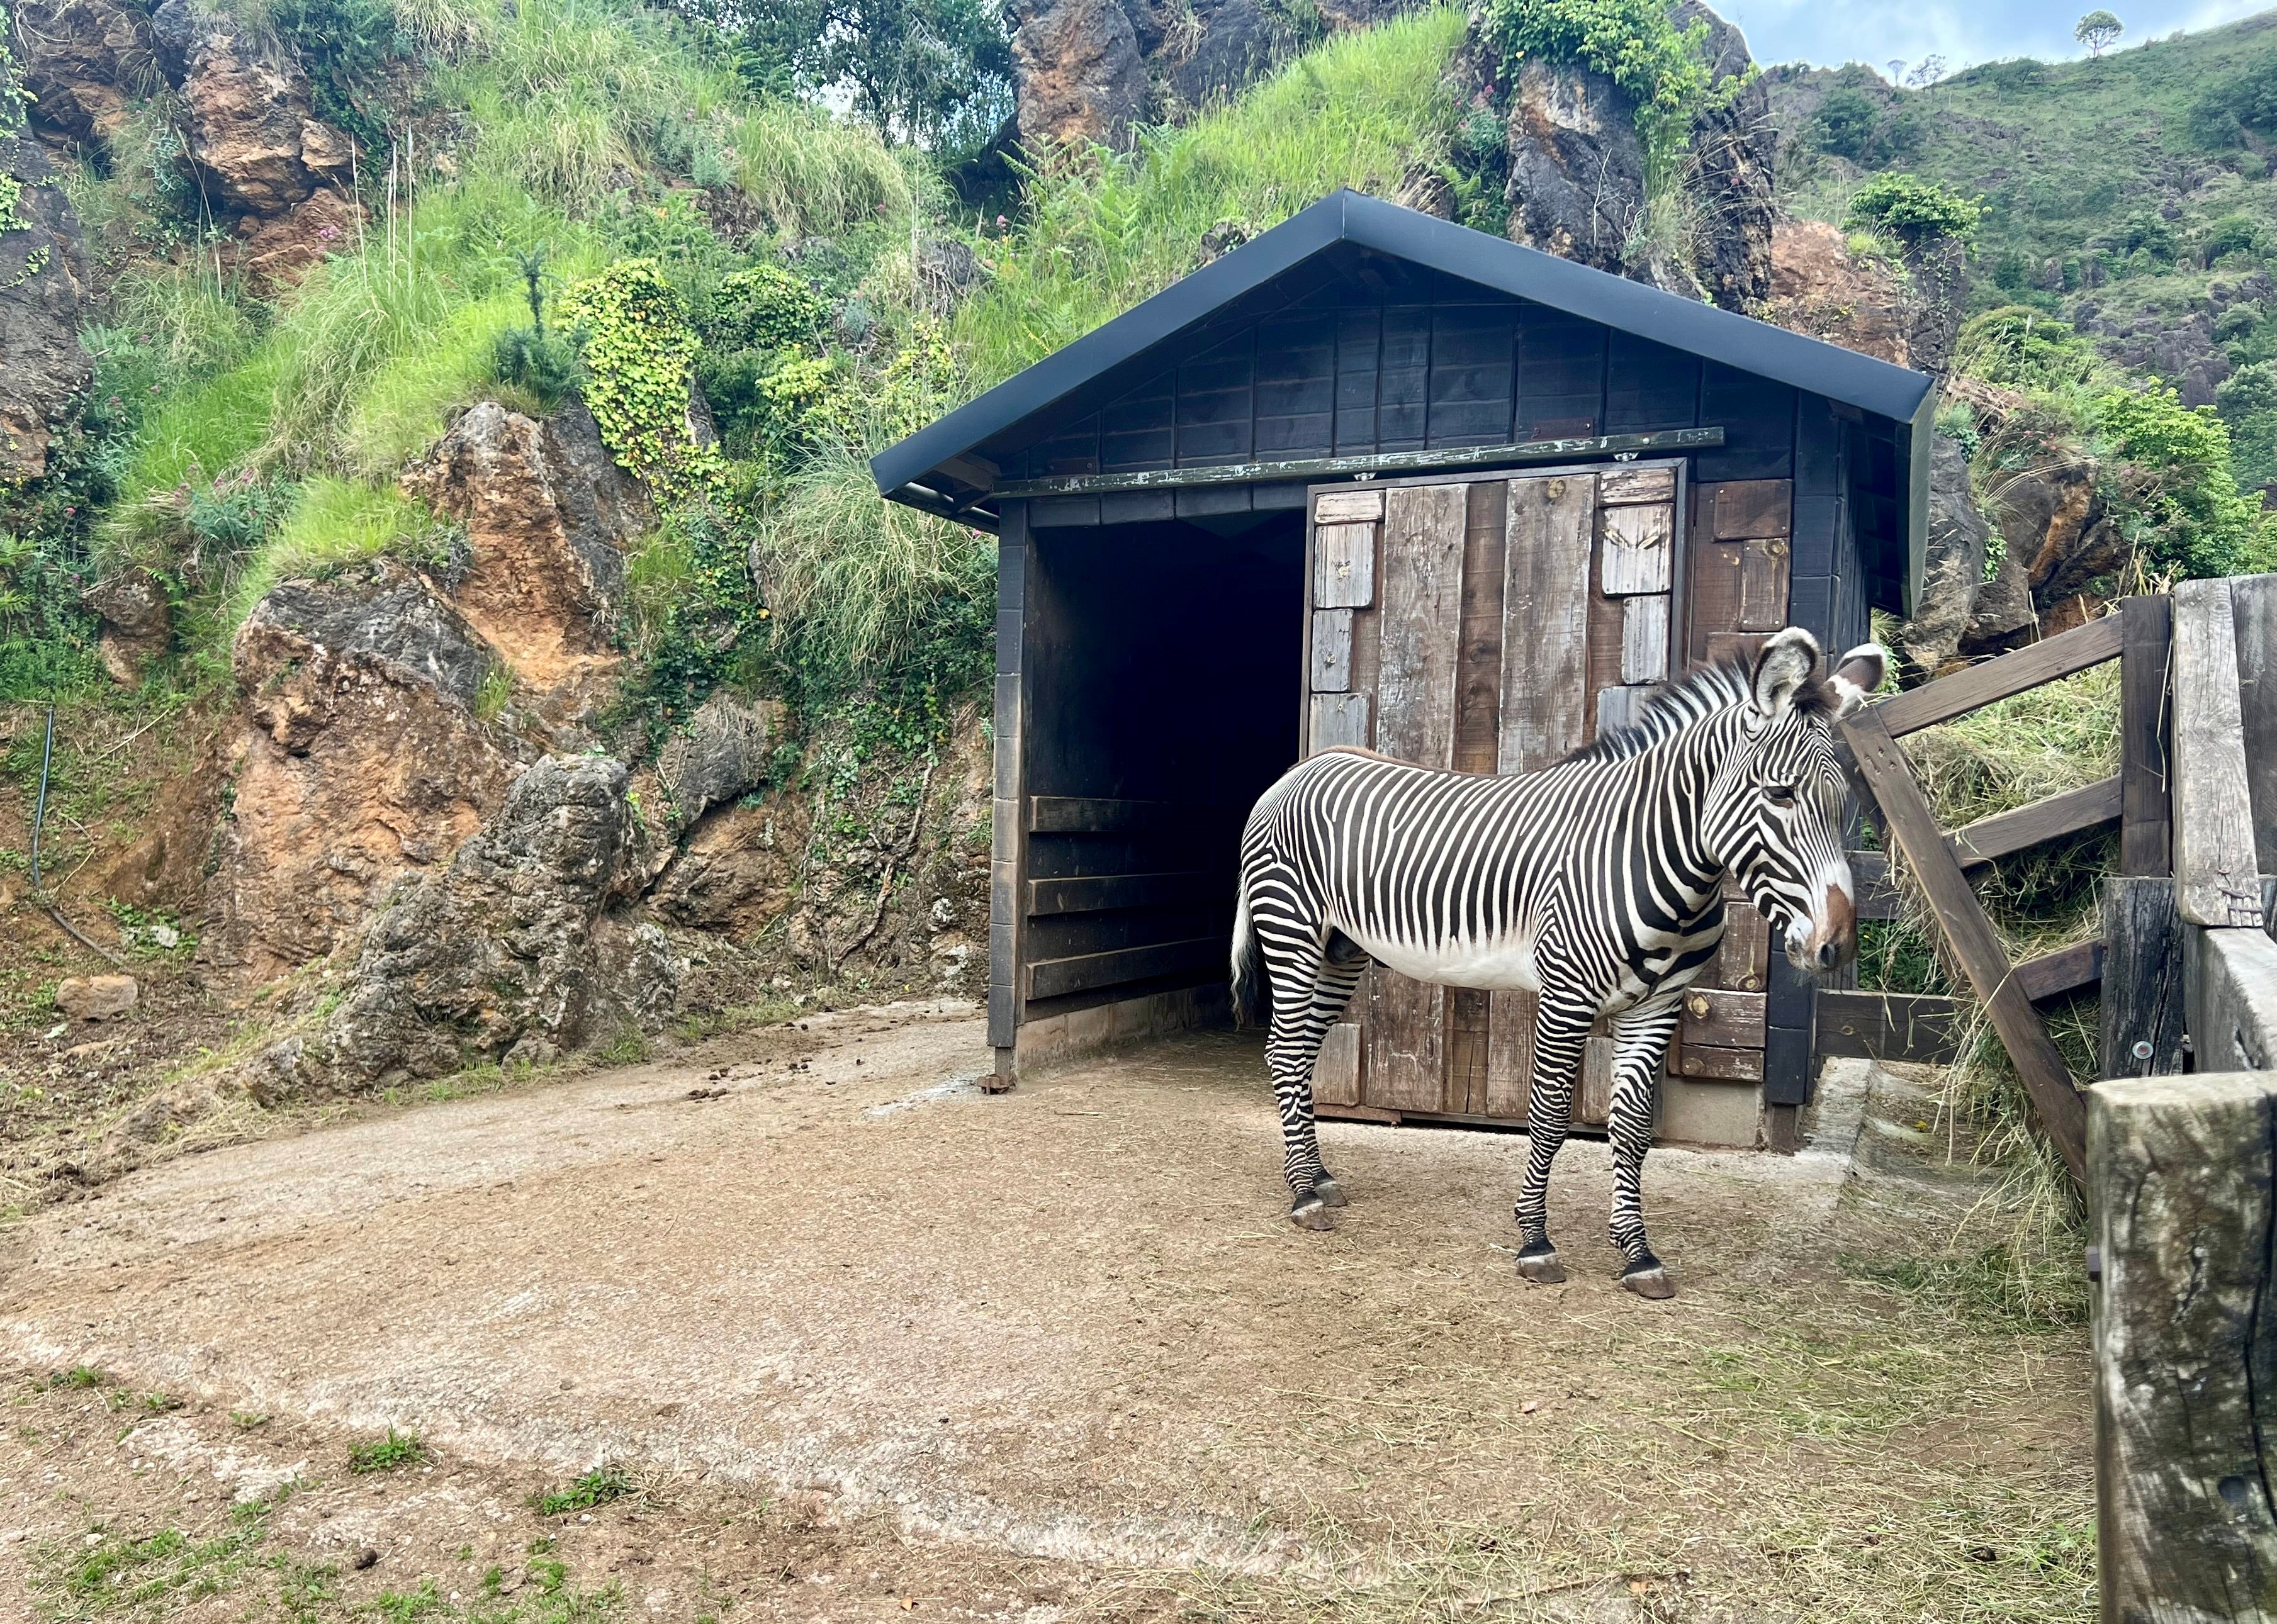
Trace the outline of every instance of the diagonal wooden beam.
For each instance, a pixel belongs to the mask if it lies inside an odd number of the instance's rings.
[[[2124,645],[2121,617],[2110,615],[1896,696],[1878,705],[1885,730],[1896,738],[1965,715],[2012,695],[2119,656]]]
[[[2075,1178],[2084,1178],[2084,1108],[2081,1097],[1934,816],[1882,714],[1892,702],[1867,709],[1842,724],[1844,734],[1893,839],[1908,861],[1950,947],[1981,1001],[2027,1092],[2037,1119]]]

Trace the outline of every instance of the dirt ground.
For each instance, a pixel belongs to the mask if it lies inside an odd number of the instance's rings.
[[[1851,1176],[1855,1120],[1831,1112],[1800,1157],[1655,1152],[1646,1176],[1654,1239],[1682,1294],[1656,1305],[1622,1292],[1603,1232],[1610,1179],[1603,1145],[1574,1142],[1560,1162],[1551,1210],[1573,1282],[1545,1289],[1515,1280],[1509,1209],[1525,1142],[1512,1135],[1330,1124],[1323,1140],[1354,1201],[1332,1234],[1289,1227],[1260,1054],[1245,1036],[1201,1033],[983,1097],[984,1036],[970,1007],[899,1006],[737,1035],[666,1061],[483,1097],[412,1106],[150,1167],[8,1231],[0,1332],[15,1423],[0,1441],[0,1592],[8,1617],[332,1620],[1070,1619],[2075,1620],[2092,1616],[2090,1403],[2083,1332],[1988,1314],[1911,1282],[1952,1215]],[[352,1468],[392,1428],[419,1442]]]

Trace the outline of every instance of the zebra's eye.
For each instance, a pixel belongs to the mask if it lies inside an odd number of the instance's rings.
[[[1792,785],[1775,784],[1766,786],[1765,793],[1773,805],[1783,807],[1792,807],[1795,801],[1795,790]]]

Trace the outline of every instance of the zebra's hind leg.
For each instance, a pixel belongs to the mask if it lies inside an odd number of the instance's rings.
[[[1662,1006],[1641,1006],[1625,1013],[1613,1022],[1617,1049],[1608,1127],[1613,1156],[1613,1190],[1609,1238],[1626,1259],[1621,1283],[1640,1296],[1656,1301],[1675,1296],[1676,1286],[1648,1243],[1641,1200],[1641,1167],[1651,1139],[1655,1086],[1664,1066],[1668,1043],[1679,1021],[1678,998],[1672,993]]]
[[[1348,1204],[1344,1191],[1322,1165],[1314,1111],[1314,1074],[1327,1029],[1343,1013],[1366,960],[1338,963],[1310,933],[1282,929],[1259,919],[1254,925],[1267,962],[1273,1002],[1266,1056],[1284,1135],[1284,1176],[1292,1194],[1290,1220],[1302,1228],[1324,1231],[1334,1226],[1329,1210]]]
[[[1583,1048],[1595,1014],[1586,1006],[1570,1006],[1545,988],[1537,1012],[1533,1075],[1527,1106],[1528,1160],[1514,1212],[1522,1240],[1516,1267],[1520,1278],[1535,1284],[1562,1284],[1566,1277],[1547,1227],[1547,1193],[1551,1165],[1570,1129],[1573,1098]]]

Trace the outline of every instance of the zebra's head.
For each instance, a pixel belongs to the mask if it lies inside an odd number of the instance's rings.
[[[1834,753],[1832,725],[1857,709],[1883,681],[1888,656],[1877,644],[1865,644],[1847,653],[1826,679],[1820,680],[1821,650],[1811,633],[1791,626],[1769,637],[1747,674],[1747,694],[1738,708],[1743,739],[1710,785],[1705,833],[1756,907],[1775,928],[1790,961],[1801,969],[1825,973],[1844,962],[1855,947],[1854,887],[1844,848],[1848,788]]]

